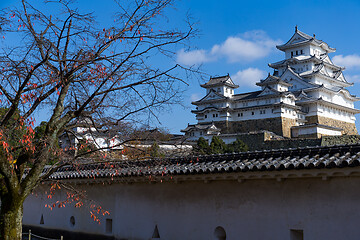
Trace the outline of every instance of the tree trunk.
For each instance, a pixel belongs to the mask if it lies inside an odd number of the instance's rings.
[[[9,197],[5,197],[1,199],[1,206],[0,217],[1,215],[0,224],[0,239],[3,240],[21,240],[22,238],[22,229],[23,207],[23,201],[14,199],[14,198]]]

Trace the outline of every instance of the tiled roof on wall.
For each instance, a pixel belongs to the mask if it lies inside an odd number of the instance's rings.
[[[90,178],[129,177],[140,176],[175,175],[198,174],[239,172],[258,171],[278,171],[298,169],[314,169],[337,168],[351,167],[360,166],[360,143],[353,145],[344,145],[288,149],[257,151],[251,152],[216,155],[196,156],[179,158],[146,160],[138,161],[123,161],[103,163],[97,163],[63,167],[51,175],[49,179],[67,179]]]

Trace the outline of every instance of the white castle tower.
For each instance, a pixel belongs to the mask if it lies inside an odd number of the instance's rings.
[[[229,75],[220,77],[210,78],[209,82],[200,86],[206,89],[206,96],[192,104],[198,107],[191,112],[196,114],[198,124],[190,125],[182,131],[191,139],[195,140],[200,137],[210,138],[214,135],[224,135],[243,133],[253,131],[268,130],[285,137],[319,137],[327,135],[357,134],[355,123],[355,115],[360,111],[354,108],[354,102],[360,99],[353,95],[345,88],[354,84],[347,82],[342,72],[345,68],[334,65],[328,55],[336,50],[326,43],[302,32],[295,26],[295,32],[287,43],[275,47],[285,53],[285,59],[268,65],[274,69],[274,73],[256,84],[261,87],[260,91],[237,94],[233,92],[238,86],[234,84]]]

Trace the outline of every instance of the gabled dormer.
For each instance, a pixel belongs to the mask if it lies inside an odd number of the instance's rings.
[[[211,90],[226,97],[232,97],[234,94],[234,89],[238,88],[239,86],[235,84],[232,80],[229,75],[225,75],[227,76],[213,77],[211,77],[209,81],[207,83],[200,85],[202,87],[206,89],[206,94],[210,93]]]
[[[288,59],[293,57],[302,55],[305,56],[319,56],[333,52],[335,52],[336,48],[331,48],[328,44],[321,40],[316,39],[315,34],[311,36],[298,30],[297,25],[295,28],[295,32],[288,42],[284,43],[286,44],[275,46],[281,51],[285,52],[285,58]]]
[[[193,105],[201,105],[201,104],[215,101],[224,100],[228,99],[229,98],[217,92],[212,89],[210,89],[208,93],[201,99],[197,101],[192,102]]]
[[[263,90],[267,88],[275,89],[276,90],[280,92],[284,92],[288,91],[288,88],[293,85],[283,81],[280,77],[274,76],[269,74],[267,78],[257,83],[256,84],[256,85],[261,86]]]

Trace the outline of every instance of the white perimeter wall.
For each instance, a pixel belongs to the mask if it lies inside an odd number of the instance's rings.
[[[318,178],[274,180],[248,180],[241,182],[230,180],[215,181],[208,183],[201,181],[192,181],[179,183],[167,182],[152,184],[148,182],[143,183],[103,185],[83,185],[90,197],[95,200],[112,213],[107,218],[111,218],[113,233],[118,239],[150,239],[157,224],[161,238],[169,240],[214,239],[214,230],[217,226],[221,226],[225,229],[228,240],[255,239],[290,239],[290,229],[300,229],[304,231],[304,239],[309,240],[328,239],[360,239],[360,233],[360,193],[359,189],[360,177],[351,177],[343,178],[339,177],[325,180]],[[105,220],[99,225],[90,219],[87,208],[75,208],[71,207],[47,209],[43,206],[59,199],[48,200],[40,191],[29,197],[24,204],[24,224],[75,231],[105,234]],[[72,228],[69,221],[71,216],[75,217],[76,224]],[[44,217],[44,225],[39,225],[42,213]],[[65,195],[59,197],[64,199]]]

